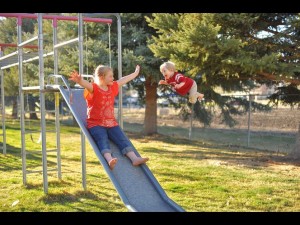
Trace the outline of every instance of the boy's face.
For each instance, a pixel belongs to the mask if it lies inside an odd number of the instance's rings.
[[[174,73],[174,71],[170,70],[166,69],[168,68],[163,68],[162,71],[162,73],[166,80],[170,79],[170,77],[172,77]]]

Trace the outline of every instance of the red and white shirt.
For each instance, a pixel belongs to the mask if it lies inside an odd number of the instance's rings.
[[[86,100],[87,104],[87,127],[90,128],[95,126],[112,127],[117,126],[118,124],[115,118],[114,113],[114,100],[115,98],[118,94],[118,83],[115,81],[113,81],[113,85],[109,86],[108,85],[108,90],[106,91],[100,88],[97,84],[93,83],[92,82],[93,88],[93,94],[89,93],[85,88],[84,92],[84,96]]]
[[[178,72],[175,72],[172,77],[171,77],[167,80],[166,80],[168,84],[170,84],[177,93],[183,96],[187,94],[190,90],[193,84],[194,80],[190,78],[185,76],[182,74]],[[184,82],[186,83],[181,87],[182,88],[176,89],[174,87],[175,85],[180,83]]]

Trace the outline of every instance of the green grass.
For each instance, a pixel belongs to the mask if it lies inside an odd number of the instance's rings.
[[[187,129],[170,128],[172,135],[162,135],[144,136],[137,132],[140,128],[137,124],[124,123],[124,129],[132,142],[141,155],[150,158],[148,166],[169,197],[188,212],[243,212],[247,211],[258,212],[275,212],[300,211],[300,169],[297,165],[279,159],[285,157],[284,153],[279,153],[235,146],[230,147],[226,144],[220,144],[200,138],[205,134],[200,132],[200,137],[195,140],[188,140],[179,136],[174,132],[184,133]],[[48,194],[44,194],[43,187],[43,178],[41,173],[27,174],[27,186],[23,185],[20,135],[19,122],[15,120],[8,120],[6,124],[7,140],[7,155],[0,154],[0,212],[7,212],[107,212],[127,212],[127,210],[91,148],[87,143],[87,191],[82,188],[80,131],[78,127],[61,124],[61,140],[62,180],[58,180],[56,172],[49,172],[48,179]],[[41,170],[42,166],[41,154],[29,154],[26,161],[28,169]],[[26,147],[28,151],[41,149],[40,144],[33,142],[30,136],[26,137]],[[48,133],[47,138],[47,148],[55,148],[55,139],[53,133]],[[49,169],[56,166],[56,156],[53,152],[47,156]],[[53,122],[47,122],[47,129],[53,128]],[[31,125],[39,127],[39,122],[31,121]],[[160,133],[169,134],[166,130],[159,128]],[[38,133],[33,137],[34,141],[38,139]]]

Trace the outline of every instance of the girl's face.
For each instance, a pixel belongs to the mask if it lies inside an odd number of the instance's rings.
[[[174,73],[174,71],[166,69],[168,68],[163,68],[162,71],[162,73],[166,80],[170,79],[171,75],[172,77]]]
[[[112,85],[114,80],[114,78],[112,70],[110,70],[106,73],[108,74],[106,74],[101,78],[103,78],[102,80],[105,85]]]

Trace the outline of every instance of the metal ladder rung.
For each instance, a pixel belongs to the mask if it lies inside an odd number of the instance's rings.
[[[25,134],[40,133],[40,131],[30,130],[27,131],[25,131]]]
[[[36,173],[40,173],[44,171],[42,170],[26,170],[26,174]],[[54,169],[47,169],[48,173],[50,171],[57,171],[57,168],[52,168]]]
[[[31,111],[27,110],[29,111],[24,111],[24,114],[29,113],[40,113],[40,111]]]
[[[26,155],[29,154],[40,154],[43,152],[40,150],[29,150],[31,151],[26,151]]]
[[[40,113],[40,111],[31,111],[27,110],[29,111],[24,111],[24,114],[29,113]],[[55,109],[53,110],[45,110],[46,113],[55,113]]]
[[[42,132],[41,131],[29,130],[24,132],[26,133],[24,134],[38,133]],[[50,133],[54,133],[57,131],[55,130],[47,130],[45,132]]]
[[[57,152],[57,149],[52,149],[50,150],[46,150],[46,152]]]
[[[26,151],[26,154],[42,154],[42,150],[29,150],[31,151]],[[46,150],[46,152],[57,152],[57,149],[49,149],[51,150]]]
[[[55,109],[53,110],[45,110],[46,113],[55,113]]]

